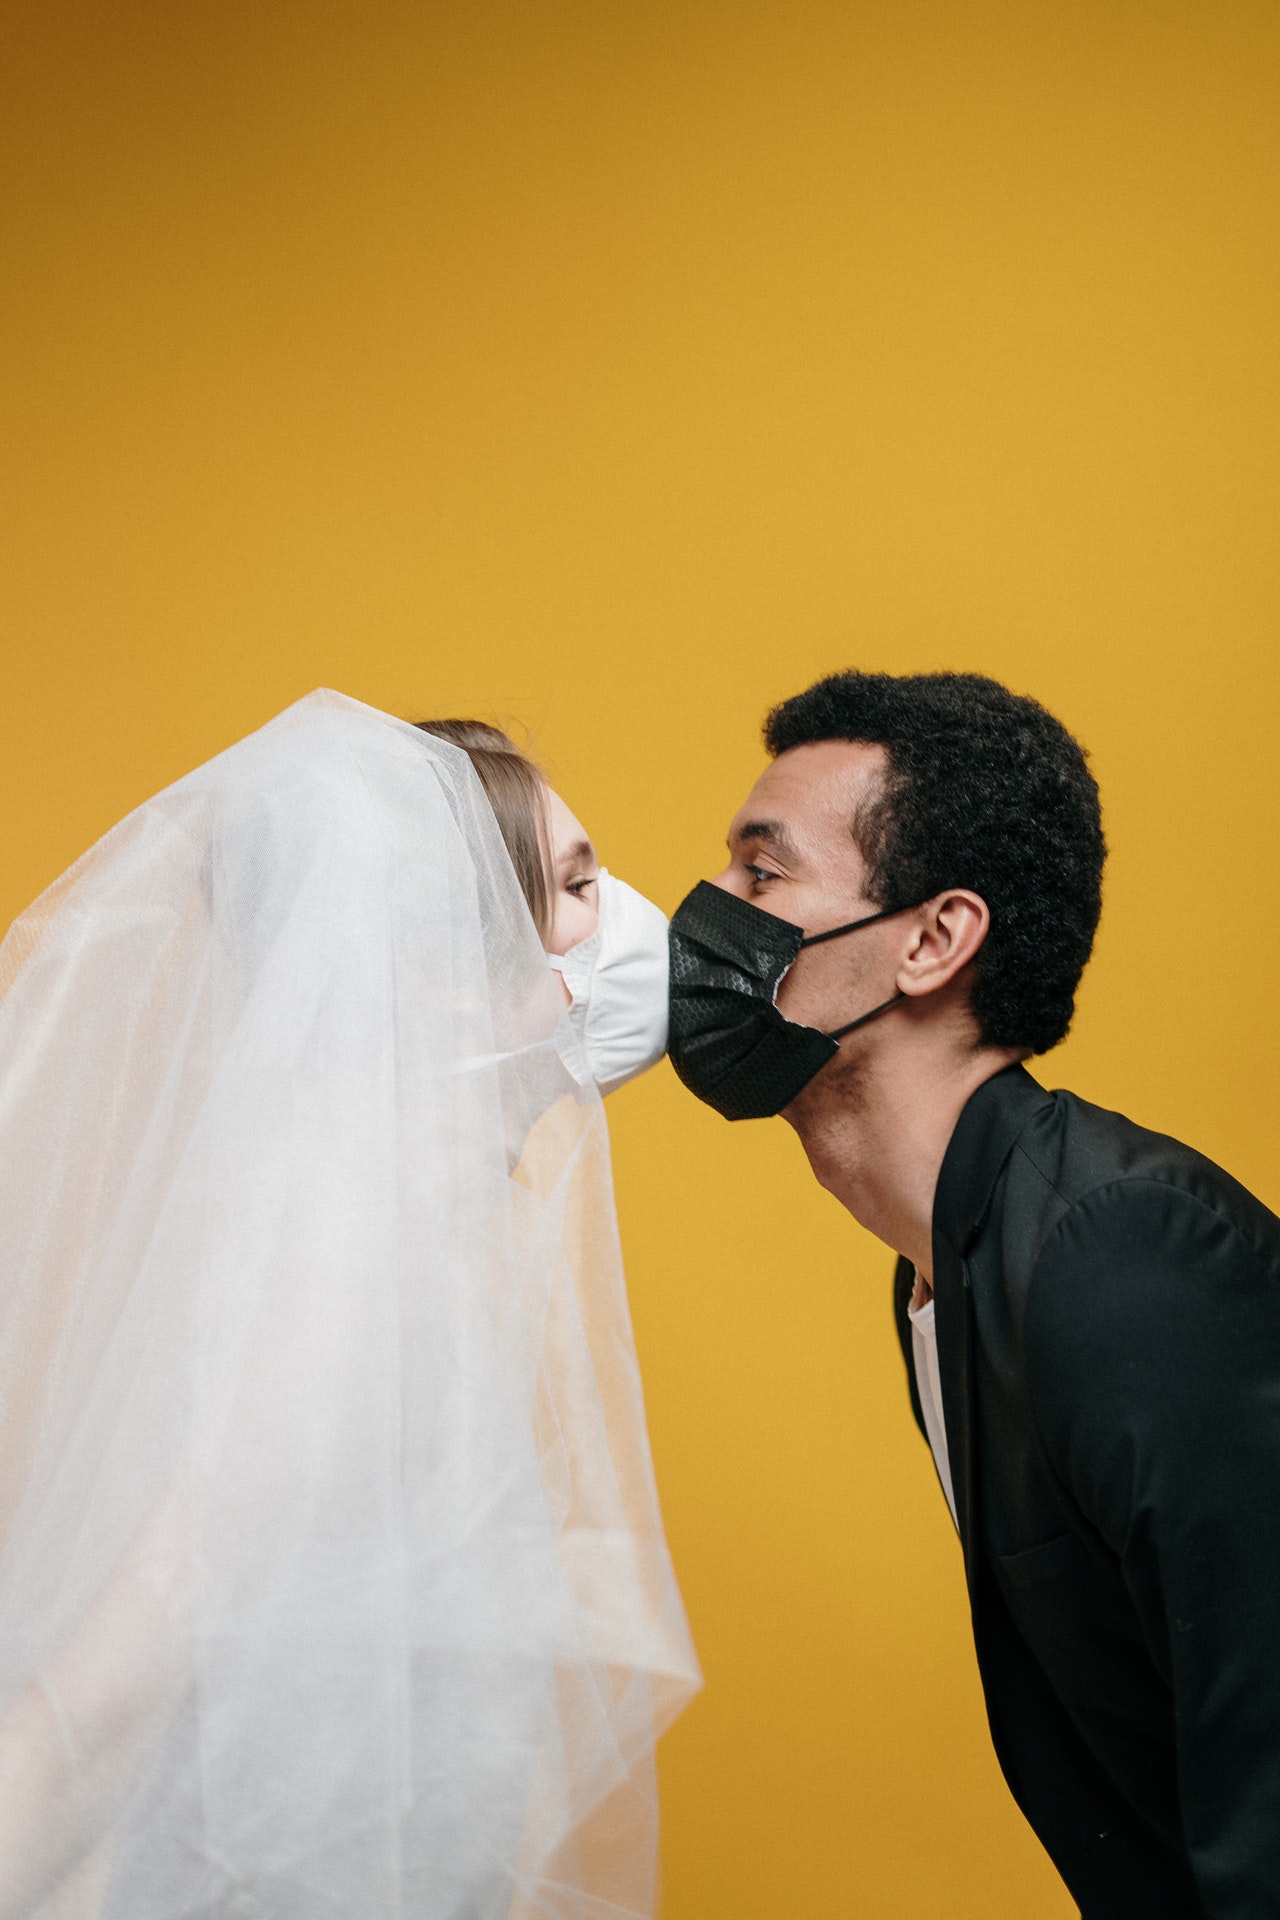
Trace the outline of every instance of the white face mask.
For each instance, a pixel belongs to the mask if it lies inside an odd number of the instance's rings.
[[[600,868],[598,889],[599,923],[596,932],[561,955],[548,955],[550,966],[561,972],[572,999],[567,1014],[585,1053],[587,1066],[601,1094],[608,1094],[656,1063],[666,1051],[668,1010],[668,952],[666,916],[640,893]]]

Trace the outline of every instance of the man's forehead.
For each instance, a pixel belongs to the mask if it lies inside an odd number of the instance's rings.
[[[734,819],[730,837],[741,838],[744,830],[767,825],[772,831],[759,837],[788,839],[797,845],[835,833],[847,837],[850,823],[859,806],[881,785],[886,759],[883,747],[863,742],[821,741],[791,749],[770,764],[761,775]]]

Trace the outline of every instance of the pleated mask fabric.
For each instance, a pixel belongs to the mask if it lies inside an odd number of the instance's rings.
[[[655,1740],[700,1683],[658,1508],[620,1258],[604,1118],[488,804],[464,752],[339,694],[317,692],[127,817],[15,924],[0,950],[0,1920],[616,1920],[653,1914],[656,1858]]]

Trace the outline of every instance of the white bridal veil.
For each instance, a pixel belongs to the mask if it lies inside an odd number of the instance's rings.
[[[653,1912],[655,1844],[653,1741],[697,1686],[697,1670],[661,1529],[618,1248],[605,1123],[489,806],[463,752],[342,696],[318,692],[142,807],[113,830],[12,927],[0,964],[0,1920],[620,1920]]]

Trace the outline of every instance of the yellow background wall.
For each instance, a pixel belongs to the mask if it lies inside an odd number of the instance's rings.
[[[1043,698],[1092,748],[1114,848],[1103,931],[1072,1039],[1042,1075],[1189,1138],[1280,1203],[1276,734],[1280,13],[1266,0],[252,0],[6,0],[0,19],[5,459],[0,914],[6,920],[127,808],[319,683],[397,711],[518,717],[615,868],[670,906],[718,862],[722,828],[760,763],[757,728],[766,705],[835,666],[981,668]],[[782,1122],[730,1129],[683,1094],[666,1067],[612,1103],[620,1203],[664,1507],[709,1686],[663,1749],[668,1920],[1057,1920],[1071,1909],[990,1759],[969,1645],[957,1548],[907,1405],[888,1314],[889,1257],[817,1190]]]

